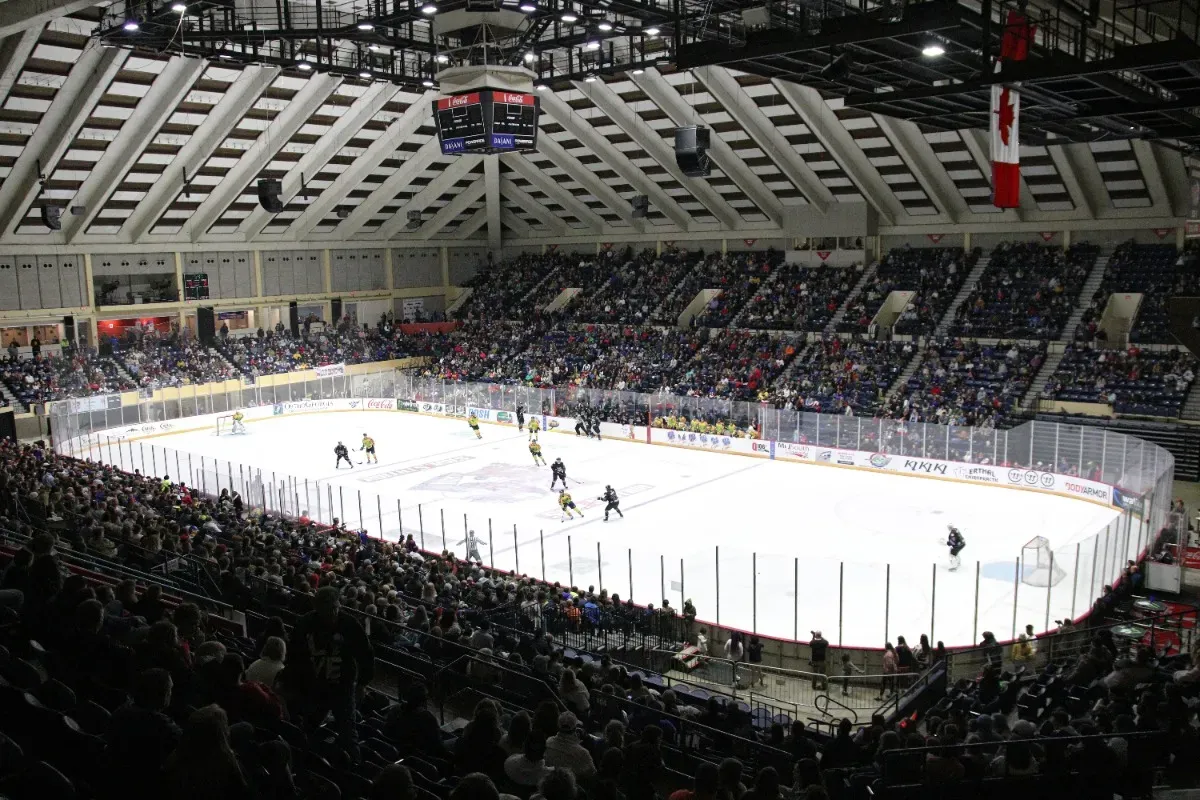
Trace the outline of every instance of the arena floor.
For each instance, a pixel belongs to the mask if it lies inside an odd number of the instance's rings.
[[[361,501],[363,527],[394,540],[403,529],[434,550],[446,545],[463,556],[464,521],[481,536],[483,561],[551,580],[602,587],[643,604],[668,598],[676,608],[691,597],[702,619],[778,637],[807,639],[816,628],[835,644],[877,647],[901,634],[914,641],[929,630],[949,646],[966,644],[985,629],[1008,638],[1014,625],[1014,570],[1023,545],[1036,535],[1048,537],[1068,575],[1049,591],[1050,619],[1085,613],[1091,602],[1075,584],[1075,542],[1087,542],[1078,572],[1080,588],[1089,584],[1091,537],[1117,516],[1114,510],[1091,503],[1033,492],[609,440],[598,442],[558,432],[541,433],[546,460],[564,459],[572,494],[586,517],[562,523],[548,467],[534,466],[522,432],[484,424],[479,442],[463,421],[381,411],[277,417],[249,423],[247,434],[217,436],[213,430],[157,436],[142,441],[148,460],[198,481],[201,456],[211,477],[215,457],[222,475],[258,467],[266,480],[289,486],[287,504],[328,520],[334,514],[355,526]],[[1022,584],[1016,596],[1016,629],[1030,623],[1042,631],[1047,612],[1047,590]],[[341,439],[361,462],[357,448],[364,431],[376,440],[380,464],[334,470],[333,446]],[[962,530],[968,542],[960,571],[948,571],[944,531],[951,522]],[[600,497],[608,483],[618,491],[625,517],[604,522]]]

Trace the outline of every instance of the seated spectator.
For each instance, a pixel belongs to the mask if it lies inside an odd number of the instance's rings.
[[[557,733],[546,742],[545,762],[547,767],[559,767],[570,771],[578,780],[590,780],[596,773],[594,762],[590,753],[580,742],[577,730],[578,726],[577,716],[570,711],[559,714],[557,722]]]
[[[185,800],[237,800],[253,798],[253,794],[245,778],[240,762],[230,746],[228,720],[225,713],[219,706],[209,705],[192,712],[183,728],[179,744],[166,764],[166,783],[170,797]]]
[[[546,741],[538,736],[531,736],[526,741],[523,752],[508,756],[504,763],[504,775],[517,786],[521,787],[532,788],[539,786],[542,779],[549,774],[550,768],[545,764],[546,748]]]

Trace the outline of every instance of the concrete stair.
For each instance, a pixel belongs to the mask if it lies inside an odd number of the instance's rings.
[[[121,359],[117,358],[115,354],[109,359],[115,367],[118,374],[123,378],[131,383],[138,386],[138,382],[127,370]]]
[[[458,310],[464,306],[469,299],[474,293],[474,287],[465,287],[459,294],[451,304],[446,308],[445,313],[448,318],[454,315]]]
[[[864,269],[862,277],[851,290],[828,324],[824,329],[824,333],[835,333],[838,325],[842,322],[851,303],[857,299],[877,271],[878,263],[873,262]]]
[[[1021,400],[1020,407],[1026,409],[1035,409],[1037,400],[1062,361],[1064,354],[1062,350],[1055,349],[1048,352],[1046,359],[1031,383],[1029,388]]]
[[[990,262],[990,256],[982,256],[971,270],[958,293],[935,330],[934,337],[940,337],[945,336],[956,315],[959,308],[968,298]]]
[[[908,380],[914,375],[923,359],[923,350],[920,346],[916,346],[914,355],[889,388],[885,395],[885,400],[890,400],[894,397],[900,394],[907,385]]]
[[[1101,285],[1107,264],[1109,260],[1109,255],[1103,253],[1097,260],[1087,278],[1081,290],[1074,310],[1068,319],[1060,336],[1060,340],[1071,341],[1075,330],[1079,324],[1086,309],[1090,305],[1092,298]]]
[[[1194,380],[1181,410],[1181,419],[1195,421],[1200,421],[1200,379]]]
[[[679,279],[663,297],[659,304],[651,311],[650,319],[655,319],[663,306],[677,295],[683,284],[690,276],[692,271],[700,267],[704,264],[704,260],[702,259],[692,265],[692,269],[690,269],[682,275]]]

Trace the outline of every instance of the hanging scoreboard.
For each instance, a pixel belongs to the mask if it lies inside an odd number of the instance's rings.
[[[437,123],[440,146],[443,154],[521,152],[535,150],[540,108],[539,98],[533,94],[485,89],[455,94],[434,101],[434,112]]]

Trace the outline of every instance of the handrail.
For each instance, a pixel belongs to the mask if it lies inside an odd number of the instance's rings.
[[[858,716],[856,710],[832,698],[827,694],[821,694],[816,697],[814,704],[814,708],[823,715],[833,717],[828,711],[829,704],[832,704],[844,709],[852,715],[851,724],[858,724]],[[823,708],[821,704],[821,700],[825,701]]]

